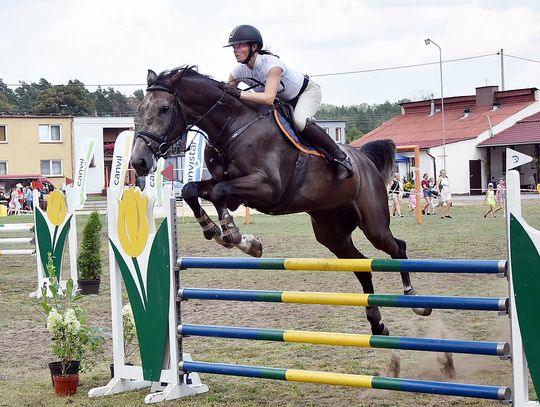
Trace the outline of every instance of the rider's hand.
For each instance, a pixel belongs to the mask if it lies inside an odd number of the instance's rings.
[[[226,83],[224,83],[223,86],[223,90],[233,96],[237,98],[240,98],[241,90],[237,88],[237,86],[232,84]]]

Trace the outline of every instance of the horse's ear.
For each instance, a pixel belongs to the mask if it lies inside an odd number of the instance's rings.
[[[157,80],[157,75],[153,70],[149,69],[148,71],[147,78],[147,84],[148,86],[152,86]]]

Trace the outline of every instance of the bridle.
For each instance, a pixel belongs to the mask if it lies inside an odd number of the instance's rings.
[[[141,138],[156,158],[166,157],[168,149],[181,137],[183,133],[177,136],[173,135],[175,128],[176,116],[179,111],[185,127],[184,134],[189,131],[212,112],[215,108],[224,104],[222,101],[226,94],[225,90],[219,100],[204,114],[192,124],[188,124],[187,120],[183,111],[180,98],[175,89],[169,87],[161,84],[152,84],[146,90],[147,92],[164,91],[174,96],[175,100],[173,105],[171,117],[168,128],[164,134],[158,134],[143,130],[138,131],[135,136]],[[187,69],[183,69],[180,77],[178,83],[181,81]],[[154,147],[157,142],[157,148]],[[205,134],[201,132],[199,134]]]

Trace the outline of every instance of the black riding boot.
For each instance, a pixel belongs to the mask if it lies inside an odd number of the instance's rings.
[[[305,128],[300,134],[310,143],[318,149],[322,150],[322,152],[332,163],[337,165],[336,167],[338,180],[343,180],[352,177],[354,173],[350,159],[342,149],[331,138],[322,128],[318,126],[314,120],[308,119]]]

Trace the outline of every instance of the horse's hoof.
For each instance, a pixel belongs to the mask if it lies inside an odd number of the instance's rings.
[[[372,332],[373,335],[389,336],[389,329],[382,323],[380,323],[379,328],[379,332]]]
[[[432,311],[432,308],[412,308],[413,311],[418,315],[423,316],[427,316],[431,315]]]
[[[243,235],[240,243],[236,245],[240,250],[249,255],[255,257],[261,257],[263,252],[262,242],[259,239],[252,235]]]

